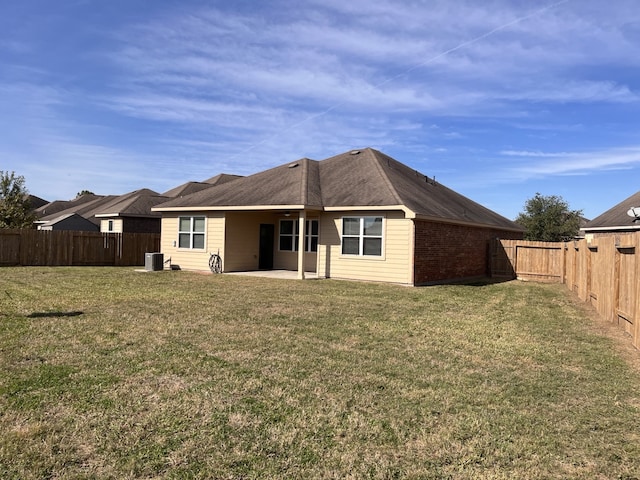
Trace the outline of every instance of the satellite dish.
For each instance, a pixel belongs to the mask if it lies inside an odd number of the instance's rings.
[[[627,211],[627,215],[633,218],[640,218],[640,207],[632,207]]]

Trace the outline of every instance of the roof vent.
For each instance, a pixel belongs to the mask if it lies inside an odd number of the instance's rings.
[[[296,163],[292,163],[288,165],[288,168],[295,168],[300,165],[298,164],[300,163],[294,162]]]
[[[360,150],[352,150],[350,153],[350,155],[356,155],[360,154]]]

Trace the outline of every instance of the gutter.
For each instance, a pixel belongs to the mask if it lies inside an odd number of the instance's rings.
[[[602,227],[584,228],[580,228],[580,231],[585,233],[594,232],[622,231],[636,231],[640,230],[640,225],[636,226],[624,226]]]

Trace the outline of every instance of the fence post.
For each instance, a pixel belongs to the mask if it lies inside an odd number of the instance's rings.
[[[640,312],[640,262],[638,258],[640,254],[640,232],[636,232],[633,234],[634,240],[633,244],[635,245],[634,254],[634,276],[635,284],[633,289],[634,301],[633,303],[634,307],[634,311],[632,312],[633,324],[633,330],[632,334],[633,340],[633,344],[636,348],[640,348],[640,319],[638,319],[638,312]]]

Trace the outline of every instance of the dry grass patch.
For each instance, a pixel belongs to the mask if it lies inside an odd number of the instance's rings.
[[[625,361],[630,358],[560,286],[510,282],[502,284],[416,288],[332,281],[304,282],[182,272],[135,273],[130,269],[94,268],[6,268],[0,288],[0,478],[396,478],[639,478],[640,374]]]

